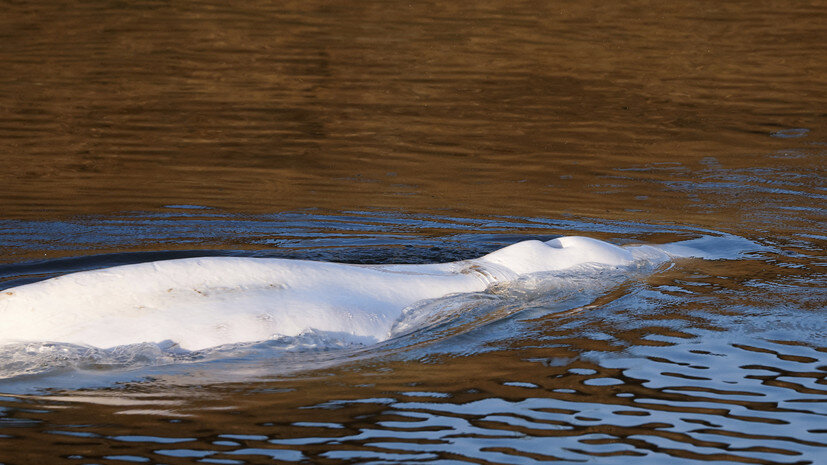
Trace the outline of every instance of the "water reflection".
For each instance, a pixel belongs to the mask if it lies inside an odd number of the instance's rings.
[[[454,317],[372,347],[302,352],[275,358],[271,347],[249,347],[226,361],[203,355],[192,364],[123,371],[97,368],[70,376],[63,373],[33,381],[56,389],[79,383],[104,389],[60,392],[43,396],[14,395],[0,399],[0,436],[10,463],[37,461],[59,447],[67,461],[142,462],[177,460],[210,463],[256,463],[262,460],[371,462],[408,461],[486,461],[506,464],[549,461],[625,463],[631,457],[653,463],[711,460],[751,463],[815,463],[824,450],[824,400],[823,295],[811,267],[817,239],[752,241],[723,234],[713,244],[722,259],[681,261],[653,274],[596,277],[602,284],[594,288],[585,278],[553,292],[498,293],[460,304]],[[271,255],[364,262],[427,261],[467,258],[514,240],[514,230],[530,231],[540,237],[569,228],[626,242],[639,238],[675,239],[710,233],[705,230],[633,223],[511,218],[473,219],[357,213],[336,215],[296,214],[244,218],[204,209],[176,209],[171,215],[136,214],[102,222],[107,235],[94,228],[75,237],[80,245],[100,237],[116,246],[142,228],[147,239],[166,237],[167,241],[211,240],[246,230],[264,244],[281,243],[280,249],[210,252],[258,256]],[[4,265],[7,282],[36,279],[72,270],[197,253],[172,251],[103,255]],[[30,228],[12,221],[4,236],[21,242],[40,241],[61,230],[61,222],[42,222],[49,227]],[[21,378],[14,382],[32,387],[32,380]],[[29,444],[50,444],[43,451]]]
[[[659,3],[648,1],[546,3],[487,0],[466,4],[347,2],[98,1],[73,4],[37,0],[5,4],[0,20],[0,206],[0,288],[74,271],[159,259],[206,255],[272,256],[368,263],[449,261],[476,256],[520,239],[580,233],[615,242],[664,243],[706,235],[739,237],[753,246],[717,260],[699,260],[611,284],[599,292],[572,293],[564,306],[537,299],[518,307],[492,299],[474,304],[501,318],[462,320],[377,347],[310,353],[274,360],[266,347],[222,364],[210,359],[179,371],[150,366],[123,373],[122,358],[91,354],[111,364],[58,372],[53,379],[27,378],[0,398],[0,464],[40,463],[487,463],[589,462],[817,464],[826,456],[824,211],[825,77],[823,7],[814,3]],[[55,391],[27,396],[36,381]]]
[[[819,299],[808,288],[774,287],[765,280],[761,296],[754,293],[755,268],[767,270],[764,258],[782,259],[777,249],[767,248],[752,259],[686,263],[647,278],[599,293],[561,312],[540,299],[536,307],[469,331],[377,347],[354,359],[342,358],[330,368],[319,366],[307,374],[248,384],[220,384],[203,387],[174,380],[177,375],[163,374],[155,381],[89,395],[79,392],[60,396],[3,398],[0,420],[5,442],[27,444],[29,440],[54,444],[83,459],[154,461],[172,457],[218,463],[254,463],[265,458],[279,461],[326,460],[358,461],[479,460],[508,463],[559,460],[575,462],[600,457],[601,463],[623,463],[631,456],[653,463],[710,460],[751,463],[815,463],[824,450],[824,350],[818,344],[825,329],[818,307],[785,312],[777,305]],[[82,452],[92,444],[97,452],[93,457]],[[794,267],[786,274],[807,272]]]
[[[136,397],[127,390],[116,394],[118,402],[79,397],[3,399],[5,440],[10,446],[28,436],[49,443],[60,442],[68,454],[86,459],[157,461],[170,457],[210,460],[204,463],[256,463],[265,458],[280,461],[328,460],[369,462],[423,460],[487,461],[497,463],[530,463],[557,460],[577,462],[599,459],[601,463],[626,463],[630,457],[649,463],[692,463],[697,460],[748,463],[817,463],[827,447],[825,424],[823,351],[812,347],[756,340],[726,343],[709,332],[699,332],[690,338],[661,338],[663,345],[643,346],[610,357],[585,354],[570,359],[559,349],[531,350],[532,360],[505,352],[445,359],[437,363],[383,362],[319,373],[322,378],[285,379],[274,383],[209,389],[207,398],[168,398]],[[135,415],[128,398],[137,403],[165,407]],[[56,426],[82,412],[87,423]],[[136,436],[133,420],[155,434]],[[82,455],[90,445],[107,452],[94,456]],[[121,422],[131,412],[130,426]],[[293,389],[303,392],[301,402]],[[263,387],[280,388],[266,393]]]
[[[617,169],[677,162],[687,171],[701,170],[710,155],[728,169],[751,168],[769,151],[801,151],[803,158],[788,158],[796,173],[813,167],[812,141],[824,140],[824,74],[820,10],[808,4],[761,8],[738,2],[714,8],[685,4],[656,5],[636,0],[610,4],[592,1],[563,6],[488,0],[470,5],[439,6],[424,2],[391,9],[382,2],[251,2],[229,5],[200,0],[176,4],[96,1],[64,8],[42,0],[7,6],[0,23],[5,46],[0,52],[6,71],[0,89],[0,156],[10,169],[0,173],[5,216],[17,218],[67,217],[123,211],[154,211],[165,205],[206,205],[234,211],[264,213],[310,208],[432,211],[446,209],[459,215],[509,214],[555,217],[570,214],[629,219],[669,217],[692,197],[651,187],[648,176],[617,179]],[[691,222],[712,226],[719,219],[693,213]]]
[[[184,364],[144,368],[94,367],[38,379],[20,378],[4,385],[7,390],[36,385],[58,388],[85,385],[104,389],[57,392],[41,396],[11,395],[0,399],[0,437],[9,463],[38,461],[58,447],[68,461],[149,462],[174,460],[219,463],[338,461],[344,462],[473,461],[528,463],[547,461],[624,463],[632,457],[649,463],[711,461],[754,463],[816,463],[825,450],[825,394],[823,297],[810,263],[819,250],[814,239],[752,241],[723,234],[710,244],[721,259],[681,261],[654,273],[606,275],[572,281],[571,286],[532,294],[530,288],[459,302],[454,315],[376,346],[299,352],[273,358],[273,346],[246,347],[228,360],[203,354]],[[474,256],[514,240],[516,229],[543,236],[569,228],[626,242],[639,238],[675,239],[710,233],[704,230],[632,223],[510,218],[473,219],[357,213],[333,215],[297,214],[242,218],[208,209],[176,209],[170,215],[136,214],[102,222],[106,235],[95,228],[75,237],[79,245],[101,238],[116,246],[127,240],[130,231],[143,230],[145,239],[190,242],[245,231],[265,245],[280,243],[279,249],[211,252],[258,256],[305,257],[359,262],[436,261]],[[8,282],[36,279],[72,270],[198,253],[169,251],[103,255],[3,265]],[[36,229],[12,221],[4,234],[15,242],[41,241],[62,230],[61,222],[44,222]],[[30,444],[50,444],[42,451]]]

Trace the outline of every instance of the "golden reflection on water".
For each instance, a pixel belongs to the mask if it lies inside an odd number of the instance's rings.
[[[734,261],[698,261],[648,277],[644,285],[622,284],[588,305],[530,319],[531,330],[476,353],[442,356],[435,350],[414,361],[377,357],[257,383],[198,384],[189,378],[35,397],[0,397],[0,461],[7,464],[154,461],[185,464],[206,458],[246,462],[311,460],[322,464],[375,459],[504,461],[677,459],[761,463],[801,463],[823,454],[824,351],[817,332],[823,327],[824,142],[827,138],[827,10],[818,2],[529,2],[483,1],[470,4],[357,2],[92,1],[3,3],[0,22],[0,264],[57,256],[138,250],[273,248],[328,259],[325,250],[341,246],[317,237],[343,237],[364,248],[415,243],[418,253],[400,252],[400,260],[437,246],[440,259],[472,235],[584,233],[572,225],[540,224],[489,226],[468,220],[516,216],[540,219],[627,220],[639,225],[678,225],[731,233],[778,248]],[[331,223],[322,214],[361,210],[446,215],[447,227],[427,226],[420,216],[401,226],[368,216]],[[37,278],[91,266],[83,261],[4,268],[3,279]],[[595,236],[671,243],[687,231],[590,229]],[[308,208],[320,210],[317,230],[255,216]],[[169,206],[212,206],[202,213],[170,214]],[[752,337],[776,329],[788,339]]]
[[[521,458],[577,460],[624,456],[723,460],[735,463],[777,463],[774,459],[804,454],[809,458],[823,446],[815,428],[805,432],[794,420],[812,407],[805,402],[824,392],[807,388],[808,381],[824,377],[811,370],[818,359],[792,355],[802,348],[778,345],[772,350],[745,346],[741,349],[756,355],[727,363],[763,360],[767,365],[746,365],[724,374],[704,363],[739,354],[710,353],[690,343],[676,351],[663,344],[665,358],[655,357],[660,348],[650,348],[650,368],[627,366],[624,359],[611,368],[577,356],[572,350],[526,349],[517,360],[510,351],[405,363],[385,361],[337,368],[269,382],[164,389],[162,394],[142,393],[142,388],[58,397],[25,398],[11,419],[21,422],[8,443],[44,443],[44,449],[7,450],[9,463],[38,463],[59,447],[65,453],[91,460],[124,455],[141,461],[199,457],[257,463],[267,456],[293,461],[300,459],[322,462],[342,454],[377,458],[385,453],[406,454],[429,452],[430,458],[508,462]],[[783,365],[800,369],[773,372],[772,354],[790,353]],[[764,387],[749,380],[762,380]],[[720,377],[713,381],[709,371]]]
[[[824,140],[825,114],[824,10],[814,4],[782,2],[666,5],[647,1],[554,3],[485,1],[467,5],[419,3],[392,6],[382,2],[241,2],[110,3],[97,1],[80,4],[28,3],[7,6],[0,21],[2,74],[0,78],[0,158],[7,167],[0,176],[3,217],[35,218],[156,209],[169,204],[196,204],[243,212],[272,212],[305,208],[449,211],[465,215],[506,214],[553,217],[565,213],[605,218],[673,220],[677,208],[685,221],[710,225],[739,213],[731,208],[712,218],[689,193],[652,183],[667,169],[677,181],[695,178],[710,156],[728,170],[777,165],[765,155],[778,150],[811,149],[806,142],[772,138],[770,133],[791,128],[810,128],[809,138]],[[812,168],[810,158],[785,159],[785,168],[798,172]]]

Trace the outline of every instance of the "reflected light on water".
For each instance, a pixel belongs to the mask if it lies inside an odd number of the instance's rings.
[[[77,271],[150,261],[201,256],[276,257],[366,264],[443,262],[474,258],[520,240],[581,234],[618,244],[712,240],[717,255],[624,274],[596,274],[556,289],[501,289],[420,307],[423,326],[378,345],[315,345],[314,336],[188,354],[157,344],[107,350],[41,341],[16,352],[0,348],[0,365],[17,374],[0,382],[0,464],[514,463],[687,464],[701,463],[821,464],[827,456],[825,201],[827,66],[824,43],[825,8],[817,2],[521,2],[490,0],[459,4],[316,1],[222,2],[207,0],[60,3],[36,0],[3,3],[0,26],[0,289]]]

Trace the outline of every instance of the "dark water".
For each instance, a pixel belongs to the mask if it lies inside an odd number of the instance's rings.
[[[151,346],[110,351],[33,344],[27,354],[0,352],[0,366],[18,366],[18,374],[0,382],[0,464],[107,463],[607,463],[825,463],[827,455],[827,376],[824,182],[827,126],[827,9],[822,2],[739,2],[666,5],[656,2],[479,2],[471,4],[356,2],[89,2],[0,2],[0,279],[2,289],[66,273],[151,260],[209,255],[280,257],[365,263],[428,263],[472,258],[520,240],[578,234],[618,243],[666,243],[702,237],[714,237],[719,259],[687,259],[650,272],[574,279],[568,289],[480,296],[452,307],[450,317],[375,346],[317,344],[312,340],[270,341],[180,357]]]

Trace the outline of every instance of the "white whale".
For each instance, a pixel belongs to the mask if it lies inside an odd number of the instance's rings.
[[[406,308],[424,300],[452,294],[485,291],[490,285],[508,282],[527,274],[573,268],[585,264],[624,266],[643,260],[661,262],[676,254],[653,246],[621,247],[587,237],[563,237],[544,242],[533,240],[520,242],[476,259],[438,264],[406,265],[361,265],[282,259],[215,257],[168,260],[80,272],[0,291],[0,344],[27,342],[60,342],[105,348],[143,342],[172,341],[187,350],[197,350],[232,343],[261,341],[280,336],[295,336],[309,330],[336,332],[367,342],[379,342],[389,337],[392,326]]]

